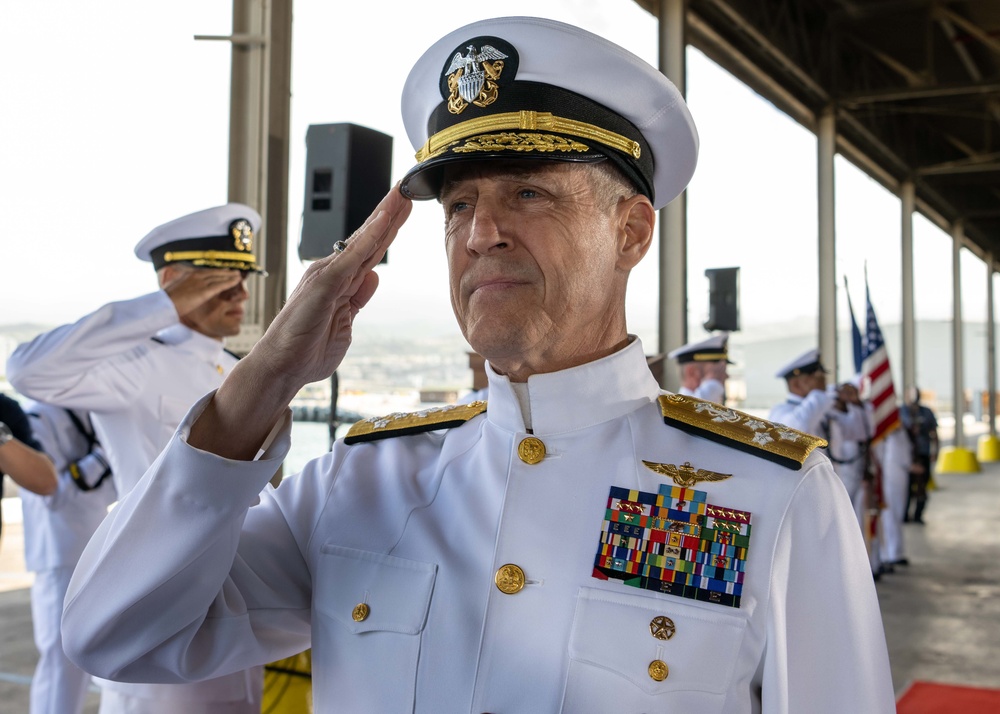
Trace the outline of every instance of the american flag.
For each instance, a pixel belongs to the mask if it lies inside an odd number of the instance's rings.
[[[867,398],[874,408],[874,435],[871,443],[876,443],[901,424],[888,355],[882,334],[872,306],[867,284],[866,285],[866,333],[862,353],[861,371],[866,390]]]
[[[854,368],[856,375],[861,376],[864,356],[863,349],[863,339],[858,325],[855,319],[853,308],[849,294],[846,275],[844,280],[851,326]]]

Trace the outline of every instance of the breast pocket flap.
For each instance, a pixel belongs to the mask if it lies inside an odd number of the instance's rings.
[[[323,562],[317,575],[315,607],[327,616],[339,622],[347,630],[356,634],[368,632],[394,632],[404,634],[419,634],[425,625],[437,569],[436,564],[410,560],[389,555],[327,544],[321,547]]]
[[[580,591],[570,646],[572,660],[615,673],[630,681],[648,694],[685,691],[694,691],[710,694],[723,694],[732,676],[746,624],[741,617],[691,605],[676,597],[652,597],[585,588]]]

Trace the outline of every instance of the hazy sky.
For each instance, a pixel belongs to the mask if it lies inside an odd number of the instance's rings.
[[[156,289],[152,267],[135,259],[131,248],[151,227],[182,214],[226,201],[230,45],[193,39],[194,34],[228,34],[232,25],[230,0],[176,0],[167,4],[108,0],[88,4],[69,0],[0,0],[0,212],[4,245],[0,262],[0,322],[68,322],[110,300],[135,296]],[[727,75],[694,49],[688,49],[688,100],[702,139],[699,166],[689,190],[689,321],[695,327],[707,318],[707,267],[741,267],[741,316],[745,327],[816,314],[816,138]],[[306,128],[311,124],[351,122],[395,136],[393,175],[399,178],[414,162],[399,113],[399,93],[410,66],[428,45],[450,30],[492,13],[492,6],[455,2],[343,3],[330,0],[299,0],[294,7],[292,130],[290,172],[289,285],[303,272],[296,253],[303,197]],[[837,276],[849,276],[855,309],[863,307],[863,266],[867,260],[874,302],[883,323],[900,320],[900,202],[840,158],[837,162]],[[434,202],[418,205],[381,271],[381,289],[363,315],[370,325],[427,324],[427,330],[455,330],[448,303],[439,206]],[[655,64],[657,40],[654,19],[634,3],[623,0],[507,0],[503,14],[533,14],[565,20],[602,34]],[[951,251],[949,238],[919,216],[915,221],[917,319],[948,319],[951,314]],[[630,326],[655,347],[658,255],[655,248],[632,276],[628,306]],[[966,319],[983,319],[986,270],[973,255],[962,259]]]

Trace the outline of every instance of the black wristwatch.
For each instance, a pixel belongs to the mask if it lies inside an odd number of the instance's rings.
[[[14,435],[10,429],[4,422],[0,421],[0,446],[2,446],[13,439]]]

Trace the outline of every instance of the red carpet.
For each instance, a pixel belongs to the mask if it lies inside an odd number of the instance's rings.
[[[897,714],[1000,714],[1000,689],[988,689],[915,681],[904,693],[897,702]]]

